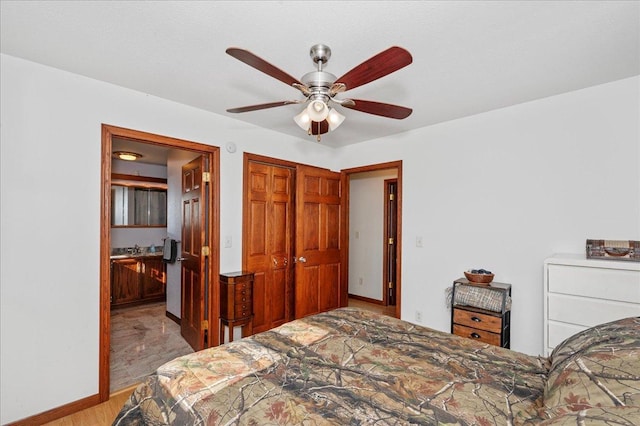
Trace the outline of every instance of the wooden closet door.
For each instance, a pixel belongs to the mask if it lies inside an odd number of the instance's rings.
[[[254,273],[253,294],[253,304],[254,308],[253,329],[254,333],[265,331],[289,321],[292,316],[291,310],[292,304],[292,228],[294,218],[292,214],[293,204],[293,170],[289,168],[249,161],[245,176],[244,241],[243,251],[245,268]]]
[[[342,194],[341,177],[339,173],[313,167],[298,165],[296,173],[296,226],[295,309],[295,317],[299,318],[340,307],[342,267],[341,238],[342,226],[341,222]]]

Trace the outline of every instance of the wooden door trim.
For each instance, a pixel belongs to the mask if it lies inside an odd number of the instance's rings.
[[[402,160],[345,169],[342,170],[342,176],[344,192],[343,199],[344,204],[342,225],[343,229],[342,235],[343,241],[343,280],[345,289],[342,295],[344,306],[348,301],[348,276],[349,260],[348,256],[349,250],[349,212],[350,190],[350,178],[351,174],[382,170],[395,169],[397,173],[397,210],[396,235],[397,239],[396,254],[396,294],[395,317],[401,319],[401,305],[402,301],[401,292],[402,287],[401,272],[402,246]]]
[[[101,190],[100,197],[101,203],[100,226],[100,300],[99,309],[100,313],[99,332],[99,395],[98,402],[103,402],[109,400],[110,374],[110,267],[110,258],[111,236],[110,230],[111,194],[111,166],[113,149],[112,138],[117,137],[145,143],[200,153],[208,157],[211,176],[209,199],[209,215],[208,222],[209,230],[210,254],[208,258],[210,275],[208,309],[209,318],[217,319],[219,315],[219,287],[215,278],[219,276],[219,232],[220,206],[219,202],[220,184],[220,148],[211,145],[114,126],[102,123],[101,150]],[[215,346],[219,344],[218,332],[210,332],[209,346]]]

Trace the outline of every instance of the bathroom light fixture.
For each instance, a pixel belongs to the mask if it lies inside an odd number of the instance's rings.
[[[122,160],[130,161],[134,161],[138,159],[143,157],[142,155],[137,153],[124,151],[117,151],[113,153],[114,157],[118,158]]]

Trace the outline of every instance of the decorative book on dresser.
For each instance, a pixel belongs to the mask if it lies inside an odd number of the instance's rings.
[[[587,259],[585,254],[557,254],[544,261],[544,347],[545,355],[549,355],[558,344],[571,335],[596,325],[632,316],[640,316],[640,263],[627,261],[618,261],[595,259]]]
[[[497,346],[510,348],[510,326],[511,284],[493,282],[489,284],[477,284],[470,282],[465,278],[461,278],[454,281],[451,295],[452,313],[451,332],[456,335],[477,340]]]

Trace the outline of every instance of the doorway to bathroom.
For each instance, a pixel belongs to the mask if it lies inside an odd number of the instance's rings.
[[[219,306],[218,288],[210,278],[219,275],[219,148],[210,145],[103,124],[102,129],[102,159],[100,277],[100,309],[99,392],[101,401],[106,401],[114,388],[111,384],[112,359],[116,360],[112,352],[112,336],[122,322],[121,315],[128,322],[136,324],[133,332],[151,335],[161,333],[155,339],[175,346],[176,336],[185,336],[183,331],[174,331],[175,327],[182,328],[185,306],[201,305],[203,309],[188,311],[189,324],[197,322],[199,327],[190,344],[192,351],[219,344],[217,333],[210,333],[207,326],[210,318],[218,318]],[[140,155],[151,157],[159,153],[165,156],[165,160],[154,160],[165,164],[167,171],[167,227],[162,231],[164,238],[179,242],[176,255],[166,263],[166,303],[139,305],[145,308],[125,307],[129,312],[124,311],[112,316],[111,304],[112,288],[111,258],[114,239],[123,238],[112,233],[111,218],[111,192],[114,152],[126,151],[125,147],[136,149]],[[184,176],[182,166],[199,157],[207,170],[200,170],[196,185],[191,188],[201,196],[195,201],[201,209],[202,214],[197,219],[200,224],[197,239],[183,237],[183,214],[182,197]],[[198,274],[191,274],[196,278],[187,283],[183,282],[182,259],[195,254],[202,254],[197,256]],[[155,321],[160,330],[154,330],[155,325],[149,326],[143,318],[161,316],[163,310],[164,314],[162,321]],[[189,247],[187,253],[182,245],[183,239],[187,241],[198,241],[199,247]],[[162,242],[139,244],[143,249],[160,246]],[[124,344],[119,348],[135,352],[137,346]],[[158,354],[166,349],[159,347],[149,352]],[[195,280],[200,284],[196,295],[193,291]],[[195,297],[199,298],[195,304],[188,300]],[[132,232],[140,232],[140,228],[132,227]],[[140,348],[147,345],[138,340]],[[166,333],[162,337],[162,326]]]

